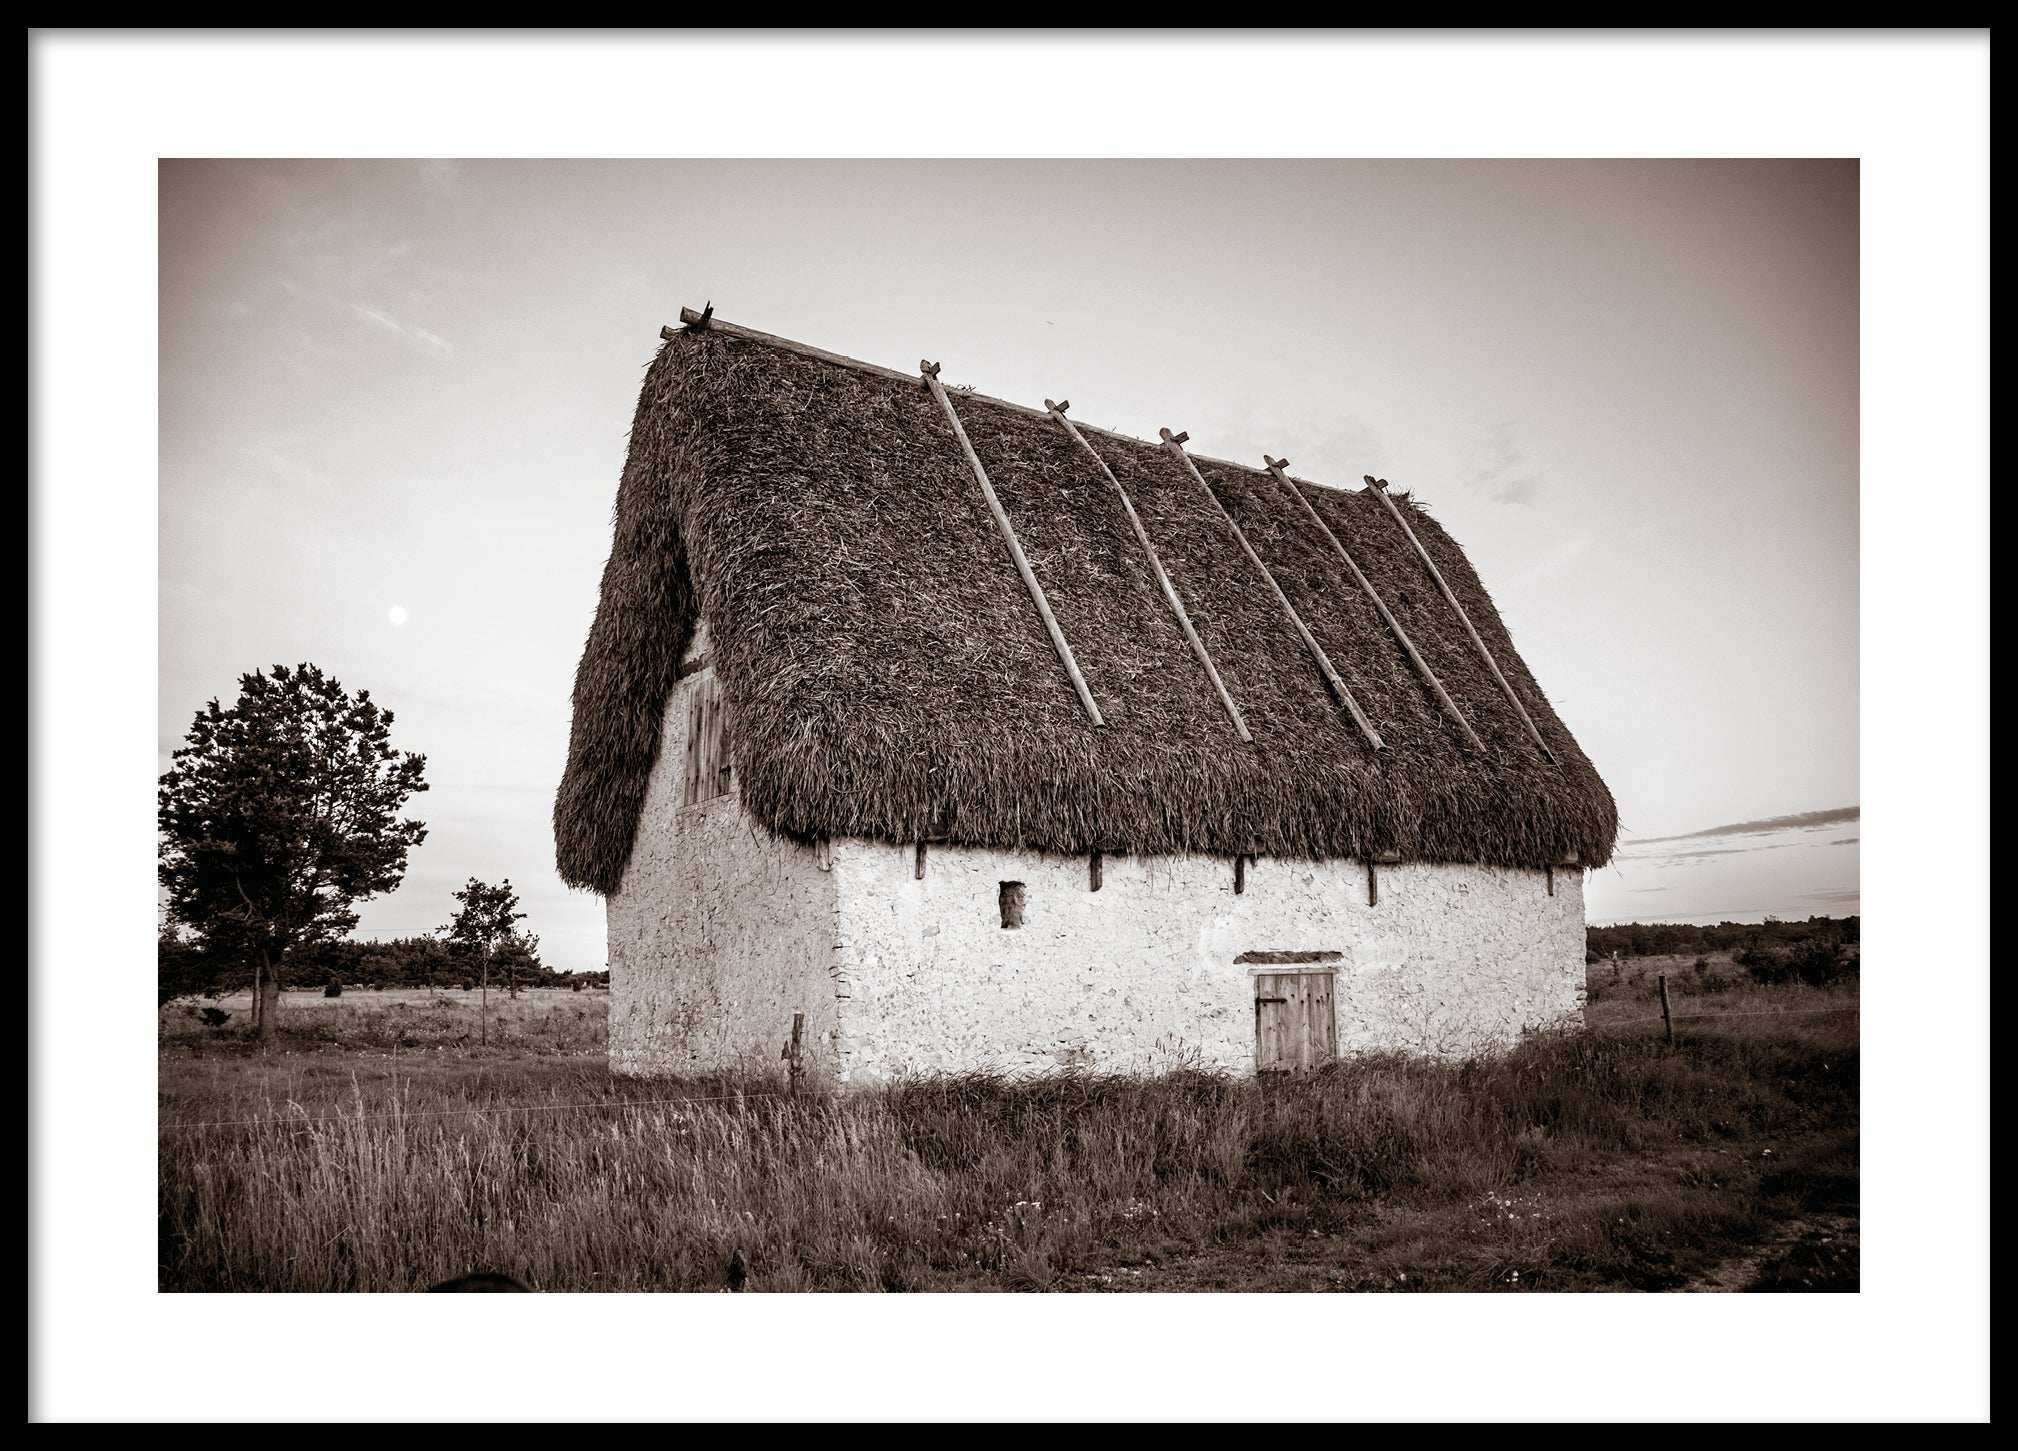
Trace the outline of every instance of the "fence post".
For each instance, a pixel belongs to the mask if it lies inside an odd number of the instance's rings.
[[[1657,978],[1666,1040],[1671,1046],[1674,1041],[1674,1034],[1666,974],[1659,974]]]
[[[803,1012],[794,1012],[790,1042],[783,1055],[788,1060],[788,1092],[793,1098],[797,1096],[802,1069],[802,1046]]]

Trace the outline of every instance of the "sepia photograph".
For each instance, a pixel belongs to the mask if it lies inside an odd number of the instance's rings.
[[[95,1294],[144,1305],[145,1343],[360,1345],[536,1338],[619,1390],[355,1383],[206,1411],[136,1385],[116,1411],[38,1390],[30,1419],[1088,1420],[1987,1419],[1987,170],[1987,32],[1865,32],[1814,52],[1848,95],[1875,66],[1981,78],[1956,109],[1961,227],[1935,231],[1955,301],[1894,299],[1893,155],[1782,142],[1777,112],[1723,145],[1608,138],[1490,142],[1492,106],[1416,143],[1266,122],[1221,142],[1193,123],[1156,142],[1110,109],[1019,144],[1015,86],[1119,71],[1169,112],[1155,67],[1234,77],[1478,58],[1484,75],[1543,56],[1538,39],[1315,35],[1313,51],[1194,33],[987,47],[954,37],[472,38],[462,117],[408,89],[455,54],[444,37],[334,33],[327,43],[31,33],[31,72],[74,113],[124,68],[189,60],[263,102],[360,81],[394,99],[376,137],[310,118],[271,142],[221,94],[121,153],[143,316],[83,349],[134,354],[132,477],[87,503],[108,419],[31,452],[31,515],[61,494],[63,553],[31,528],[31,829],[87,843],[61,762],[81,713],[125,754],[84,806],[103,810],[103,942],[38,882],[31,925],[38,1072],[119,1054],[92,1108],[129,1126],[88,1156],[53,1120],[31,1124],[31,1240],[57,1235],[89,1172],[121,1254],[70,1297],[47,1290],[75,1260],[32,1248],[31,1364]],[[857,117],[826,138],[823,98],[931,58],[969,61],[1001,136],[905,148]],[[542,67],[586,98],[655,64],[667,77],[659,129],[612,146],[613,110],[547,147],[491,88]],[[1605,1356],[1683,1355],[1705,1335],[1818,1365],[1795,1392],[1744,1369],[1702,1394],[1587,1385]],[[1492,1375],[1534,1386],[1547,1337],[1589,1348],[1577,1390],[1441,1399],[1428,1347],[1474,1332],[1523,1343]],[[753,1379],[777,1340],[982,1356],[991,1390],[909,1393],[893,1362]],[[1952,1381],[1849,1388],[1898,1327],[1886,1297],[1942,1293]],[[1208,1392],[1155,1347],[1217,1334],[1320,1351],[1318,1379],[1271,1403],[1238,1352]],[[1711,50],[1611,40],[1654,87],[1790,64],[1783,36]],[[769,62],[794,83],[782,115],[669,126],[716,95],[754,100]],[[1946,379],[1918,378],[1898,314],[1951,328]],[[1959,1256],[1937,1291],[1899,1273],[1936,1221]],[[48,641],[50,579],[107,594]],[[87,262],[31,230],[39,298]],[[1911,1142],[1944,1099],[1951,1151],[1914,1170]],[[1547,62],[1615,85],[1597,34]],[[1892,461],[1947,430],[1940,473],[1898,477]],[[71,882],[90,862],[53,838],[30,869]],[[1968,1042],[1892,1047],[1910,1014]],[[100,528],[132,536],[118,563],[70,547]],[[493,1315],[408,1296],[525,1295]],[[685,1368],[670,1399],[636,1379],[667,1354]],[[120,704],[57,703],[87,670]],[[1131,1387],[1081,1384],[1110,1346]],[[1673,1296],[1765,1296],[1697,1312]],[[1914,1227],[1941,1182],[1953,1215]]]

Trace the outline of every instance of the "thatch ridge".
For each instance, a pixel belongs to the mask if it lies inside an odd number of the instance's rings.
[[[1427,513],[1395,495],[1559,760],[1543,759],[1395,522],[1367,495],[1302,484],[1486,744],[1471,749],[1321,535],[1268,473],[1199,459],[1199,471],[1240,524],[1390,747],[1376,755],[1331,696],[1278,604],[1194,480],[1157,445],[1102,431],[1092,441],[1134,503],[1256,743],[1243,747],[1183,636],[1105,479],[1056,421],[959,390],[951,396],[1109,725],[1091,726],[1022,586],[944,416],[926,389],[710,329],[673,334],[648,368],[632,430],[600,605],[576,678],[569,764],[555,805],[557,855],[564,880],[608,894],[622,881],[678,660],[698,619],[709,620],[719,679],[737,723],[735,764],[745,807],[775,832],[1087,851],[1197,851],[1319,858],[1397,851],[1411,859],[1527,866],[1608,860],[1617,828],[1614,801],[1526,668],[1465,555]]]

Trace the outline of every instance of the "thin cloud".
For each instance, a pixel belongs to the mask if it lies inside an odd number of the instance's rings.
[[[269,470],[290,485],[307,488],[319,487],[329,482],[328,475],[264,446],[252,446],[242,449],[243,455],[264,464]]]
[[[1836,903],[1851,902],[1859,900],[1861,894],[1859,889],[1833,889],[1802,893],[1802,900]]]
[[[1729,847],[1717,847],[1680,851],[1667,849],[1656,851],[1621,850],[1617,854],[1621,859],[1648,863],[1659,866],[1676,866],[1709,858],[1757,853],[1785,849],[1797,843],[1773,842]]]
[[[1671,532],[1676,525],[1698,518],[1709,511],[1704,506],[1688,506],[1665,511],[1649,516],[1631,527],[1618,532],[1615,537],[1620,542],[1632,540],[1650,535]]]
[[[1525,577],[1530,582],[1542,579],[1557,572],[1571,564],[1586,552],[1594,541],[1594,536],[1587,533],[1570,538],[1558,545],[1527,571]]]
[[[1860,806],[1850,806],[1728,824],[1677,835],[1643,839],[1632,843],[1636,847],[1661,843],[1719,837],[1775,833],[1790,830],[1815,829],[1860,820]]]
[[[1541,495],[1547,479],[1540,470],[1533,468],[1516,442],[1513,423],[1509,421],[1498,425],[1475,446],[1473,472],[1467,486],[1491,501],[1519,505],[1532,504]]]
[[[427,354],[442,361],[452,361],[456,355],[456,346],[438,335],[421,328],[402,323],[384,313],[360,303],[350,302],[344,306],[349,314],[398,336]]]

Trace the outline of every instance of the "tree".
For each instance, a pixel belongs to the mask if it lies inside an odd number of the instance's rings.
[[[449,924],[440,929],[455,953],[477,956],[481,964],[480,1043],[487,1045],[487,992],[490,964],[508,948],[522,948],[525,941],[513,924],[525,918],[508,878],[495,887],[471,876],[464,888],[452,894],[460,905]],[[516,980],[514,976],[512,996],[516,996]]]
[[[515,999],[522,985],[529,986],[538,985],[548,973],[538,958],[539,938],[537,934],[521,932],[511,937],[499,946],[493,958],[493,967],[504,971],[508,982],[510,995]]]
[[[189,939],[174,924],[163,924],[158,931],[157,976],[159,1005],[164,1006],[176,998],[198,994],[215,995],[223,983],[220,965],[216,958],[199,943]]]
[[[167,910],[209,953],[253,969],[257,1034],[264,1043],[274,1036],[281,975],[295,955],[341,937],[357,924],[352,904],[400,885],[410,849],[425,839],[425,825],[398,816],[410,796],[424,790],[424,756],[396,751],[389,739],[394,717],[361,690],[354,696],[312,664],[241,675],[239,699],[227,710],[214,698],[198,715],[159,785],[160,878],[168,896]]]

